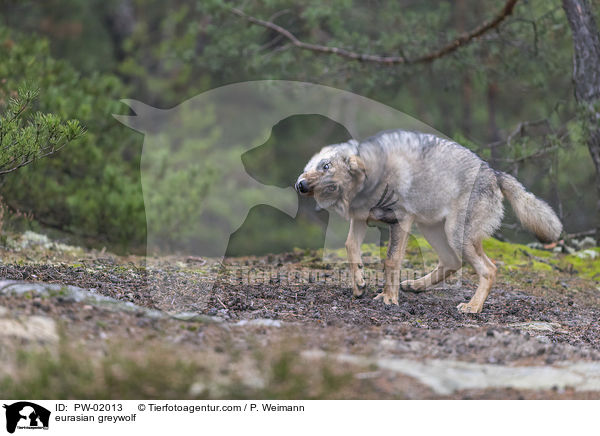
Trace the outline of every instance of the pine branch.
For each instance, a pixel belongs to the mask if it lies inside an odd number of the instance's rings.
[[[57,148],[56,147],[49,151],[45,153],[29,158],[24,159],[21,163],[17,164],[14,166],[5,170],[0,170],[0,175],[4,175],[15,171],[23,167],[32,163],[36,160],[46,157],[50,156],[56,153],[66,146],[68,142],[65,142]],[[6,164],[5,166],[11,166]],[[11,163],[13,162],[9,162],[9,164]]]
[[[23,84],[18,90],[15,96],[10,99],[4,115],[0,112],[0,176],[13,172],[40,159],[50,156],[58,152],[68,144],[82,136],[86,132],[76,120],[62,120],[59,116],[52,114],[35,113],[31,118],[26,116],[28,110],[39,91]]]

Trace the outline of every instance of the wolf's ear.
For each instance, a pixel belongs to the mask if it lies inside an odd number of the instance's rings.
[[[135,115],[127,115],[113,114],[113,117],[128,127],[129,127],[142,133],[146,133],[151,128],[156,126],[162,118],[165,111],[145,104],[139,101],[130,99],[122,99],[121,102],[130,107],[135,113]]]
[[[345,160],[347,164],[350,172],[353,176],[361,175],[366,177],[366,169],[364,163],[360,157],[355,155],[352,155]]]

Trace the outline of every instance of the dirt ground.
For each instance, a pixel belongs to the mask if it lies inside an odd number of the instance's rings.
[[[346,264],[322,262],[315,253],[297,252],[271,256],[227,259],[222,263],[209,259],[182,257],[154,258],[120,257],[96,251],[32,250],[4,251],[0,274],[3,279],[77,286],[94,293],[165,313],[167,317],[152,317],[140,311],[115,310],[54,296],[0,294],[0,307],[10,319],[24,320],[32,316],[55,320],[62,343],[76,344],[91,361],[106,358],[117,347],[129,359],[148,359],[149,350],[170,354],[198,365],[190,369],[195,381],[176,380],[177,390],[154,386],[149,390],[133,386],[130,391],[108,390],[69,392],[67,383],[57,395],[67,397],[82,395],[148,397],[237,398],[246,396],[291,398],[600,398],[600,387],[579,389],[557,380],[556,385],[530,388],[525,385],[478,385],[439,389],[404,370],[395,370],[397,362],[462,362],[472,365],[455,377],[476,378],[475,371],[497,368],[561,368],[566,364],[600,362],[600,293],[597,282],[568,272],[546,271],[527,274],[500,270],[499,278],[481,314],[461,314],[455,307],[470,298],[476,287],[476,276],[466,267],[459,279],[422,293],[400,293],[400,305],[386,306],[372,299],[381,287],[373,282],[363,298],[353,299],[345,276]],[[0,335],[2,351],[51,349],[56,346]],[[5,357],[2,371],[26,385],[28,375],[17,361]],[[365,269],[377,275],[382,266],[373,260]],[[149,367],[149,380],[158,374]],[[33,390],[43,396],[50,393]]]

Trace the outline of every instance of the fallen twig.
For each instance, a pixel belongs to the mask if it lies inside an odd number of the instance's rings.
[[[539,262],[546,264],[550,266],[554,269],[560,272],[565,272],[563,269],[544,259],[534,255],[528,252],[527,250],[520,248],[519,250],[527,257]]]

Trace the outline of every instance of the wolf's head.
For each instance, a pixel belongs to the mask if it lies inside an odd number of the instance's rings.
[[[305,167],[303,173],[298,177],[295,188],[298,193],[305,196],[313,196],[320,208],[332,208],[343,216],[348,218],[349,208],[350,203],[356,194],[362,187],[366,177],[365,166],[358,153],[358,142],[353,140],[343,143],[326,146],[318,153],[312,157]]]

